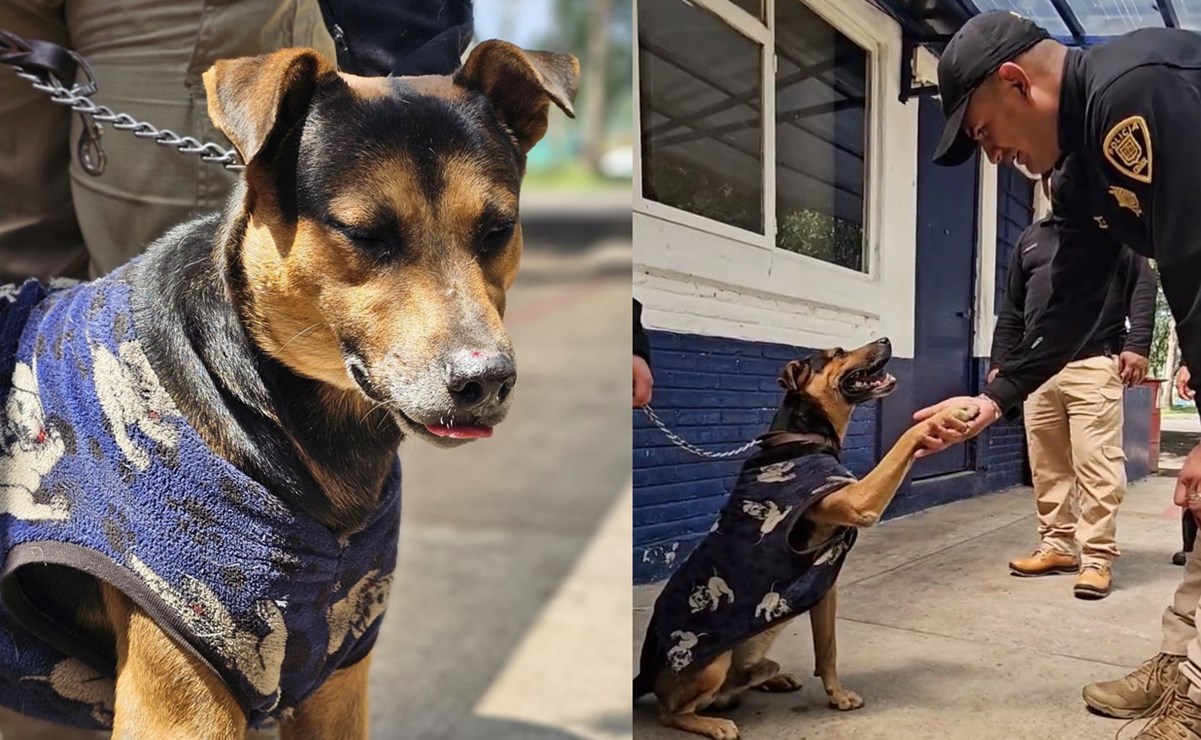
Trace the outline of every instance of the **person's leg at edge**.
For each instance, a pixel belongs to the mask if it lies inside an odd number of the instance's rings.
[[[1075,551],[1075,522],[1071,507],[1074,483],[1068,420],[1056,375],[1028,397],[1023,410],[1032,472],[1038,523],[1039,545],[1031,556],[1014,560],[1008,563],[1012,574],[1022,576],[1038,576],[1059,573],[1075,573],[1079,567]]]

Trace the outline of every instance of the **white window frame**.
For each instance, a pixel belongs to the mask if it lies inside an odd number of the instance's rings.
[[[663,303],[647,299],[646,324],[659,328],[812,346],[865,341],[876,335],[889,335],[898,356],[912,356],[916,219],[916,105],[900,104],[898,70],[901,63],[901,30],[894,20],[864,0],[766,0],[766,25],[728,0],[690,0],[762,46],[763,117],[765,234],[755,234],[646,199],[642,194],[641,109],[635,105],[635,160],[634,197],[635,281],[649,293],[665,292]],[[866,174],[864,257],[866,273],[775,247],[776,136],[774,2],[801,2],[868,52],[868,170]],[[693,301],[673,309],[669,301],[696,292],[720,295],[752,294],[759,304],[753,314],[724,318],[732,310],[730,301],[709,308],[710,320],[688,315],[706,310]],[[832,320],[806,323],[804,314],[817,312]],[[687,291],[664,284],[672,280],[689,282]],[[634,88],[639,86],[638,50],[634,62]],[[638,32],[635,12],[635,43]]]

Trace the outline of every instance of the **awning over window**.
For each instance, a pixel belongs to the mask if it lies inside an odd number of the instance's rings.
[[[1201,0],[869,0],[891,15],[902,27],[907,48],[902,73],[902,98],[934,92],[932,88],[912,86],[911,50],[918,45],[929,46],[937,54],[948,39],[968,18],[981,12],[1003,10],[1015,12],[1040,24],[1062,43],[1074,46],[1089,46],[1105,42],[1111,37],[1144,27],[1170,27],[1201,31]]]
[[[872,0],[904,24],[908,22],[927,31],[949,24],[955,27],[970,15],[991,10],[1005,10],[1015,12],[1040,24],[1064,44],[1083,46],[1101,43],[1113,36],[1144,27],[1170,27],[1201,31],[1201,0]]]

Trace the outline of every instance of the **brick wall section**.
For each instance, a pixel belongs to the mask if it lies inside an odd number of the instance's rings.
[[[690,442],[707,450],[722,451],[738,447],[766,430],[783,397],[776,378],[787,361],[810,354],[811,349],[764,343],[664,332],[651,332],[655,385],[652,406],[667,425]],[[711,526],[749,452],[725,461],[699,458],[673,445],[639,410],[634,412],[633,450],[635,582],[650,582],[667,576]],[[856,409],[844,446],[843,462],[858,476],[867,473],[877,458],[877,403]]]
[[[997,231],[995,289],[995,305],[998,311],[1004,301],[1008,277],[1008,268],[1012,247],[1025,228],[1032,222],[1034,214],[1034,186],[1031,181],[1011,167],[1001,166],[998,171]]]
[[[978,453],[986,476],[986,486],[988,490],[1000,490],[1004,488],[1023,484],[1025,476],[1025,434],[1022,419],[994,423],[982,436]],[[979,367],[981,388],[988,368],[987,358],[980,358]]]

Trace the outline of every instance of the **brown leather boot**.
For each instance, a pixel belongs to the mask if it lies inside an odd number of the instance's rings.
[[[1189,698],[1188,693],[1190,686],[1189,681],[1183,676],[1179,676],[1174,691],[1161,705],[1153,718],[1133,740],[1201,740],[1201,708]]]
[[[1178,665],[1184,660],[1185,656],[1160,653],[1142,664],[1139,668],[1120,679],[1090,684],[1083,688],[1083,699],[1092,710],[1109,717],[1131,719],[1143,716],[1172,689],[1179,677]]]
[[[1079,559],[1074,555],[1066,554],[1058,551],[1048,545],[1044,544],[1038,547],[1031,556],[1010,561],[1009,566],[1012,575],[1024,577],[1033,577],[1066,573],[1076,573],[1079,568]]]
[[[1110,594],[1112,579],[1111,569],[1109,565],[1104,563],[1090,563],[1085,564],[1080,571],[1074,586],[1074,593],[1077,598],[1091,600],[1101,599]]]

